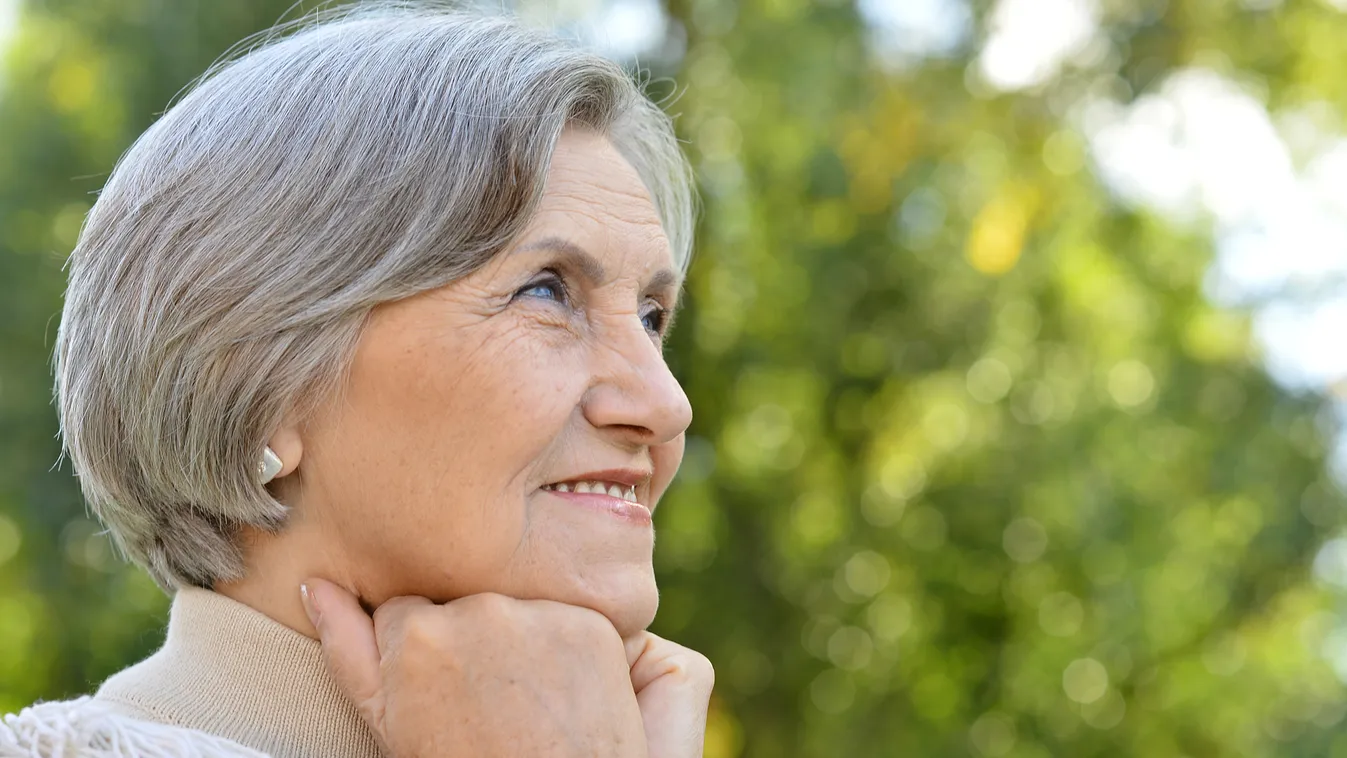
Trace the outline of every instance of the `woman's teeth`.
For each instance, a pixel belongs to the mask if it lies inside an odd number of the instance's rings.
[[[602,494],[632,502],[638,502],[634,487],[628,487],[613,483],[594,481],[577,481],[545,485],[542,489],[563,492],[572,492],[590,494]]]

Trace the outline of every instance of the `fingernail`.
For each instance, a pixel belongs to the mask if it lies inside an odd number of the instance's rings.
[[[301,600],[310,621],[317,631],[321,615],[313,594],[306,583],[300,585]]]

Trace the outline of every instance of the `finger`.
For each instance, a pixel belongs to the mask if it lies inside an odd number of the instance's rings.
[[[380,685],[380,655],[375,636],[374,622],[365,612],[355,596],[340,586],[317,578],[307,580],[304,585],[308,601],[306,605],[321,641],[324,660],[331,674],[341,690],[357,705],[370,701],[377,695]]]
[[[709,661],[702,654],[648,632],[642,632],[624,639],[634,690],[638,695],[656,680],[662,677],[691,685],[697,691],[705,690],[708,695],[714,681],[714,670]]]
[[[646,631],[641,631],[623,639],[623,643],[629,668],[634,672],[638,662],[644,656],[651,646],[658,638],[654,635]],[[640,688],[636,688],[638,692]]]
[[[416,608],[435,605],[429,599],[417,596],[400,596],[389,599],[375,609],[373,616],[375,643],[381,657],[386,654],[388,648],[400,640],[405,622],[409,613]]]
[[[647,633],[640,639],[627,640],[629,658],[634,657],[631,672],[631,679],[641,714],[650,758],[698,758],[702,755],[708,703],[714,683],[714,671],[709,661],[700,653]]]

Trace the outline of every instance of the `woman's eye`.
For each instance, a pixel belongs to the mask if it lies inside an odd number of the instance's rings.
[[[567,296],[564,284],[559,277],[553,275],[533,281],[516,292],[516,296],[534,297],[551,300],[562,303],[566,302]]]
[[[657,335],[662,335],[668,320],[668,310],[658,305],[652,305],[642,316],[642,321],[647,330]]]

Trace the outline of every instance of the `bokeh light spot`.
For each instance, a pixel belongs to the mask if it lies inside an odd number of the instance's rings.
[[[1006,193],[998,197],[984,207],[975,218],[969,235],[966,253],[967,259],[974,269],[984,274],[998,276],[1006,273],[1016,266],[1023,248],[1031,210],[1026,193]]]
[[[1005,714],[998,712],[989,712],[978,718],[969,729],[969,739],[972,746],[979,755],[994,758],[1007,755],[1015,746],[1017,735],[1014,720]]]
[[[856,691],[855,684],[846,672],[836,669],[828,669],[819,674],[809,686],[810,699],[816,708],[826,714],[837,715],[846,712],[854,702]]]
[[[853,592],[864,597],[873,597],[883,590],[890,581],[891,569],[887,558],[873,550],[862,550],[853,555],[847,562],[843,569],[846,584]]]
[[[1075,596],[1065,592],[1056,592],[1045,597],[1039,604],[1039,625],[1047,634],[1057,637],[1068,637],[1074,635],[1080,630],[1084,617],[1084,610],[1081,603]]]
[[[22,542],[22,536],[20,530],[13,520],[0,513],[0,567],[12,559],[18,552]]]
[[[1011,559],[1019,563],[1031,563],[1041,558],[1048,545],[1047,533],[1040,523],[1033,519],[1025,517],[1016,519],[1005,528],[1002,542],[1004,550]]]
[[[868,626],[877,640],[887,643],[895,642],[905,634],[912,625],[912,604],[906,599],[893,593],[879,596],[868,608],[866,614]]]
[[[1091,658],[1083,658],[1072,661],[1063,672],[1062,683],[1065,693],[1072,701],[1083,704],[1093,703],[1103,697],[1108,689],[1109,679],[1107,671],[1101,663]]]
[[[1004,363],[994,358],[984,358],[973,365],[968,371],[966,377],[966,385],[971,396],[976,400],[983,403],[994,403],[1005,397],[1011,389],[1012,379],[1010,371]]]
[[[1150,369],[1143,363],[1133,360],[1127,360],[1117,364],[1109,371],[1107,383],[1108,392],[1114,402],[1124,409],[1133,409],[1143,405],[1151,398],[1155,388],[1155,379]]]

